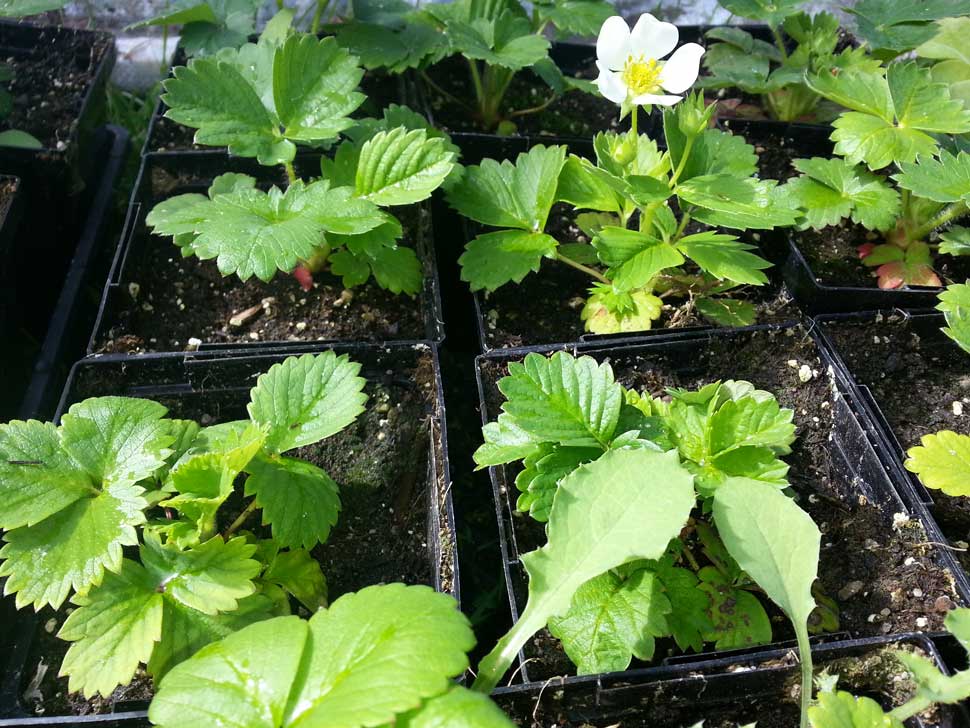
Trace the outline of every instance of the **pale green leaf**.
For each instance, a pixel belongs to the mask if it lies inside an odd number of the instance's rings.
[[[398,127],[386,132],[380,132],[363,144],[357,166],[355,188],[358,195],[382,206],[410,204],[426,199],[438,188],[454,167],[455,153],[448,150],[446,141],[440,137],[429,137],[423,129],[409,131],[403,127]]]
[[[547,521],[560,480],[582,464],[594,460],[604,452],[597,448],[567,447],[546,444],[538,450],[528,454],[524,459],[524,469],[516,476],[515,483],[521,494],[518,498],[516,508],[521,512],[527,512],[536,520],[542,522]],[[488,433],[483,430],[487,441]]]
[[[959,434],[949,430],[944,430],[936,433],[925,435],[921,438],[921,445],[909,449],[905,463],[906,469],[916,474],[926,487],[941,490],[949,496],[970,496],[970,436]]]
[[[864,696],[856,697],[845,691],[819,692],[817,702],[808,709],[809,722],[812,728],[901,728],[902,724],[886,714],[875,700]]]
[[[460,686],[454,686],[446,692],[427,701],[420,708],[397,716],[394,722],[394,728],[454,728],[458,725],[462,728],[513,728],[514,724],[496,705],[489,697]]]
[[[295,448],[315,443],[340,431],[351,424],[363,410],[367,397],[363,392],[365,381],[359,377],[360,365],[350,360],[347,354],[338,356],[331,350],[318,355],[308,354],[289,358],[274,365],[257,379],[257,384],[251,391],[251,400],[248,411],[253,421],[268,428],[265,447],[269,452],[282,453]]]
[[[776,227],[793,225],[798,215],[782,198],[773,180],[760,180],[752,178],[738,178],[725,174],[714,174],[694,177],[679,184],[677,188],[677,195],[682,202],[701,209],[691,210],[693,217],[709,225],[740,229],[770,229]]]
[[[525,458],[535,453],[541,441],[537,440],[528,432],[519,426],[512,417],[506,414],[501,414],[496,421],[486,424],[482,429],[484,443],[476,450],[473,457],[478,469],[485,467],[502,464]]]
[[[940,303],[935,307],[944,313],[947,326],[942,329],[944,333],[952,339],[966,352],[970,354],[970,284],[951,284],[939,296]]]
[[[468,282],[473,291],[484,290],[492,291],[510,282],[518,283],[531,272],[538,271],[543,257],[553,258],[557,247],[557,241],[549,235],[539,232],[511,229],[479,235],[467,244],[464,253],[460,256],[461,280]]]

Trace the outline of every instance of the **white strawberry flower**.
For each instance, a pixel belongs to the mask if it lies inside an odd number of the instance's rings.
[[[596,81],[601,94],[614,103],[638,106],[656,104],[670,107],[683,98],[675,94],[682,94],[691,87],[698,77],[700,60],[706,49],[694,42],[680,46],[666,61],[661,60],[673,51],[679,41],[679,31],[675,25],[660,21],[648,13],[640,16],[632,31],[621,16],[612,16],[603,23],[597,41],[597,66],[600,73]]]

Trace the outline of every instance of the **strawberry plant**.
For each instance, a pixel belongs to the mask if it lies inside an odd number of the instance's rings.
[[[356,89],[363,73],[356,59],[331,39],[290,32],[291,13],[283,11],[270,22],[257,43],[194,59],[164,83],[168,118],[196,129],[195,143],[227,147],[232,155],[256,158],[260,164],[283,166],[289,185],[262,190],[250,175],[228,174],[215,178],[207,194],[178,195],[156,205],[145,220],[156,235],[171,236],[183,255],[215,260],[221,274],[269,281],[277,272],[294,273],[306,290],[312,285],[312,274],[327,267],[350,288],[374,278],[378,285],[395,293],[418,294],[423,282],[423,269],[413,249],[397,243],[404,233],[399,220],[386,208],[412,204],[428,198],[453,170],[456,151],[444,135],[428,128],[421,117],[401,107],[388,108],[383,119],[356,121],[349,116],[366,98]],[[298,145],[322,146],[336,141],[342,134],[346,137],[337,147],[333,160],[324,160],[319,179],[299,180],[293,165]]]
[[[877,69],[862,67],[826,69],[807,78],[812,90],[848,109],[834,121],[835,158],[795,159],[794,166],[802,174],[785,185],[793,204],[802,210],[798,227],[820,229],[849,220],[878,234],[877,242],[865,242],[858,247],[861,263],[874,269],[880,288],[896,288],[909,285],[941,286],[940,278],[934,270],[935,254],[965,255],[970,249],[970,229],[951,224],[968,213],[970,156],[964,151],[953,153],[940,143],[940,135],[970,132],[970,112],[959,99],[951,99],[949,85],[934,81],[932,70],[913,61],[899,61]]]
[[[560,352],[548,358],[535,354],[509,366],[509,375],[497,383],[505,398],[499,418],[483,427],[484,444],[474,454],[479,468],[523,461],[515,485],[521,493],[517,508],[546,523],[547,545],[520,558],[530,576],[529,601],[518,622],[481,663],[474,689],[491,690],[530,637],[547,625],[582,674],[627,669],[633,657],[652,660],[656,637],[671,636],[682,649],[701,649],[706,641],[724,649],[771,641],[771,622],[754,592],[765,593],[792,620],[803,659],[803,707],[811,695],[811,665],[807,622],[817,603],[812,591],[818,567],[820,531],[786,493],[788,467],[781,459],[794,439],[793,411],[780,408],[774,397],[744,381],[715,382],[697,391],[668,390],[669,402],[627,389],[615,381],[609,364]]]
[[[517,0],[460,0],[450,3],[432,3],[416,9],[407,4],[368,3],[359,0],[353,4],[354,18],[331,27],[341,45],[360,57],[365,67],[399,74],[409,69],[417,69],[424,81],[451,103],[465,111],[486,130],[514,133],[516,119],[546,109],[563,94],[575,88],[590,90],[589,83],[564,76],[549,55],[550,44],[544,33],[549,26],[566,35],[593,35],[612,11],[611,5],[601,0],[542,0],[531,4],[531,10]],[[474,94],[472,104],[448,92],[432,79],[428,71],[444,59],[452,56],[464,58],[467,63],[470,87]],[[549,87],[548,97],[533,107],[510,109],[505,104],[506,94],[516,74],[525,69],[532,69]]]
[[[291,612],[291,597],[311,611],[328,602],[325,576],[309,550],[326,541],[340,511],[339,487],[323,469],[287,454],[340,432],[359,416],[366,400],[358,363],[330,352],[289,358],[260,376],[250,394],[249,419],[202,427],[194,421],[168,418],[166,408],[155,401],[122,397],[97,397],[74,404],[58,425],[31,420],[0,424],[0,493],[7,504],[0,518],[5,543],[0,551],[0,576],[5,577],[4,594],[14,594],[17,606],[60,609],[69,597],[74,606],[57,635],[71,644],[60,668],[72,691],[107,696],[118,686],[129,683],[142,663],[156,680],[201,647],[253,622]],[[235,493],[251,500],[237,512],[227,512],[227,500]],[[257,510],[264,528],[243,529]]]
[[[704,62],[710,75],[700,80],[697,86],[709,89],[735,88],[748,94],[760,97],[762,108],[771,118],[783,121],[808,119],[821,121],[831,119],[834,110],[821,108],[821,96],[807,85],[805,76],[824,67],[842,70],[857,67],[873,69],[879,65],[863,48],[850,48],[836,52],[839,41],[839,20],[825,11],[812,16],[799,9],[806,3],[799,0],[771,3],[754,0],[720,0],[720,5],[735,15],[768,25],[775,41],[771,43],[753,37],[749,32],[736,27],[718,27],[707,32],[707,39],[717,41],[708,48]]]
[[[624,134],[602,133],[594,137],[595,162],[567,153],[565,148],[536,146],[513,163],[489,160],[467,168],[460,182],[447,190],[448,201],[460,214],[495,230],[478,235],[468,243],[460,261],[462,278],[475,290],[493,291],[539,270],[543,259],[569,266],[589,275],[591,287],[581,316],[588,331],[603,333],[649,329],[660,316],[664,299],[675,297],[717,324],[738,326],[753,323],[756,313],[751,303],[730,297],[731,293],[744,286],[761,286],[769,281],[763,271],[771,265],[733,234],[712,229],[691,232],[688,227],[692,223],[737,230],[764,229],[793,224],[796,215],[780,196],[776,181],[756,178],[756,154],[742,138],[707,126],[715,110],[695,94],[677,106],[663,110],[666,150],[634,128]],[[545,231],[551,209],[555,203],[564,203],[577,212],[576,222],[590,240],[579,244],[558,240]]]

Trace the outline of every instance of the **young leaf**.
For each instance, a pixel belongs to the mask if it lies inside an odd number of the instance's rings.
[[[921,445],[909,449],[907,453],[908,457],[904,464],[907,470],[916,474],[926,487],[941,490],[949,496],[970,496],[970,436],[960,434],[947,430],[925,435],[921,439]]]
[[[823,691],[818,694],[817,703],[808,709],[808,718],[812,728],[853,728],[865,726],[867,728],[902,728],[902,723],[885,714],[880,705],[873,699],[863,696],[858,698],[847,692],[841,691]]]
[[[663,300],[643,290],[624,291],[615,289],[614,286],[596,285],[591,291],[590,295],[580,314],[587,331],[598,334],[607,334],[648,330],[652,327],[653,322],[661,317]]]
[[[472,291],[484,290],[493,291],[509,282],[520,282],[528,273],[538,271],[543,257],[554,257],[558,243],[554,238],[541,232],[510,229],[479,235],[467,244],[465,251],[460,257],[461,279],[469,283]]]
[[[966,352],[970,354],[970,284],[953,284],[947,287],[939,296],[940,303],[935,307],[944,313],[947,326],[942,329],[944,333],[952,339]]]
[[[662,587],[654,572],[645,568],[639,568],[626,575],[609,571],[583,584],[574,595],[569,610],[560,617],[553,617],[549,623],[550,632],[562,641],[563,647],[581,675],[626,670],[634,656],[642,660],[653,659],[656,638],[669,632],[665,616],[671,612],[671,604],[663,594]]]
[[[871,230],[889,230],[895,225],[900,211],[900,194],[880,178],[858,165],[851,165],[843,159],[812,158],[793,160],[793,166],[804,175],[791,180],[784,188],[803,212],[804,220],[798,225],[802,229],[810,228],[818,229],[837,224],[847,217]]]
[[[511,664],[522,645],[552,618],[568,611],[574,594],[586,581],[632,560],[659,558],[684,525],[695,502],[691,476],[680,464],[676,452],[663,453],[645,449],[618,449],[609,451],[596,461],[582,466],[562,480],[550,514],[547,545],[521,557],[530,578],[528,604],[514,627],[481,662],[474,688],[482,692],[491,691]]]
[[[521,362],[510,363],[508,376],[499,381],[498,386],[507,399],[501,408],[517,425],[537,440],[571,446],[605,449],[614,434],[623,398],[621,386],[615,382],[610,364],[599,364],[591,357],[575,358],[564,352],[558,352],[549,358],[532,353]]]
[[[427,199],[449,174],[454,166],[455,154],[447,149],[446,141],[438,136],[429,138],[424,130],[409,131],[403,127],[398,127],[388,132],[379,132],[365,143],[361,150],[356,172],[356,194],[381,206],[409,204]]]
[[[506,160],[500,164],[490,159],[483,160],[482,165],[467,167],[460,183],[447,192],[448,203],[464,216],[493,227],[512,228],[533,232],[541,231],[545,226],[548,215],[555,198],[559,176],[565,161],[566,148],[561,146],[548,147],[537,145],[518,156],[514,165]]]
[[[351,424],[363,410],[367,397],[363,392],[366,381],[359,377],[360,365],[350,360],[348,355],[337,356],[332,350],[318,355],[306,354],[299,357],[290,357],[261,374],[252,390],[248,411],[253,421],[268,428],[265,449],[270,453],[277,454],[320,441],[340,431]]]
[[[328,609],[317,612],[307,623],[295,617],[282,617],[258,623],[207,647],[169,672],[161,683],[149,711],[151,722],[173,728],[211,723],[214,714],[241,725],[280,728],[316,725],[324,719],[332,726],[380,725],[394,721],[395,716],[449,690],[451,678],[467,667],[466,651],[475,644],[466,618],[457,609],[454,600],[427,587],[395,584],[369,587],[339,599]],[[260,685],[260,690],[247,690],[244,685]],[[372,691],[373,684],[381,684],[381,691]]]

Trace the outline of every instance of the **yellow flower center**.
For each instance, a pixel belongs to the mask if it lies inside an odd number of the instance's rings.
[[[622,80],[634,96],[656,92],[660,87],[659,80],[662,66],[654,59],[646,60],[642,54],[636,57],[630,55],[625,62],[622,72]]]

